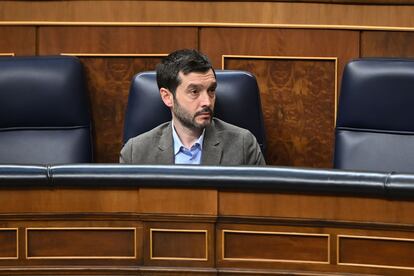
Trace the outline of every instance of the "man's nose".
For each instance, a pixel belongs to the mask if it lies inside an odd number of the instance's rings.
[[[202,106],[211,106],[213,104],[214,98],[215,97],[211,97],[207,91],[203,91],[200,96],[200,102]]]

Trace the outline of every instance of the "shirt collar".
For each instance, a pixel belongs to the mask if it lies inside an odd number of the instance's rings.
[[[172,131],[174,146],[174,155],[175,155],[180,151],[181,147],[185,147],[182,143],[177,133],[176,132],[173,121],[172,122]],[[202,149],[203,143],[205,131],[205,128],[202,133],[198,139],[196,140],[192,146],[192,147],[197,144],[199,145],[201,151]]]

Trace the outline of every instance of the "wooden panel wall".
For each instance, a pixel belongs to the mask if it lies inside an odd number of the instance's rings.
[[[0,21],[36,21],[69,22],[168,22],[189,23],[196,22],[213,23],[278,24],[326,25],[365,26],[414,27],[414,5],[393,5],[394,1],[382,0],[388,5],[373,5],[371,0],[365,0],[365,4],[358,3],[354,4],[332,3],[333,1],[309,1],[305,3],[298,1],[190,1],[177,1],[125,0],[121,1],[113,0],[85,0],[25,1],[1,0],[0,5]]]
[[[333,148],[334,127],[335,121],[336,92],[335,87],[336,83],[336,59],[330,60],[307,59],[302,57],[283,58],[285,57],[269,58],[226,58],[224,62],[224,69],[246,70],[253,73],[260,84],[261,99],[265,124],[267,143],[266,159],[268,163],[295,166],[305,166],[311,163],[319,167],[330,167]]]
[[[81,60],[84,65],[87,77],[89,94],[91,103],[92,117],[93,122],[94,158],[97,162],[110,162],[117,163],[119,152],[122,146],[124,118],[127,102],[130,84],[133,76],[137,73],[155,68],[156,64],[160,61],[160,57],[145,56],[139,57],[100,57],[82,57]]]
[[[414,32],[392,32],[378,31],[376,32],[372,31],[364,31],[361,35],[361,57],[401,57],[414,58]]]
[[[316,167],[331,167],[334,144],[334,126],[342,72],[346,61],[361,56],[380,56],[409,57],[414,54],[410,46],[414,39],[414,32],[403,32],[264,28],[193,27],[75,26],[38,26],[36,32],[35,27],[1,27],[0,31],[11,38],[0,43],[0,52],[21,55],[33,54],[37,52],[41,55],[69,53],[80,57],[86,72],[92,111],[95,158],[95,162],[116,163],[122,143],[122,131],[130,81],[135,73],[153,69],[162,56],[178,48],[198,48],[209,56],[216,68],[247,70],[256,75],[260,87],[268,145],[266,156],[268,164],[273,165]]]
[[[220,66],[226,69],[236,69],[250,71],[256,75],[258,79],[264,115],[268,147],[266,157],[268,164],[277,165],[327,167],[331,167],[334,140],[333,136],[336,112],[337,86],[337,76],[341,76],[345,62],[359,56],[359,37],[356,31],[307,30],[285,29],[209,28],[202,28],[200,36],[200,49],[210,56],[216,66]],[[228,55],[237,55],[237,57],[225,57]]]
[[[216,68],[248,70],[255,74],[259,82],[268,144],[266,156],[268,165],[279,165],[330,168],[332,164],[336,111],[344,65],[353,58],[377,56],[414,57],[414,28],[414,5],[345,5],[341,4],[274,1],[268,2],[198,1],[0,1],[0,43],[0,54],[31,55],[72,54],[81,58],[87,76],[93,123],[95,163],[118,163],[118,155],[122,145],[122,131],[130,81],[133,75],[141,71],[152,70],[163,55],[180,48],[196,48],[208,55]]]
[[[118,182],[101,189],[90,188],[86,182],[84,187],[78,186],[70,189],[56,186],[52,189],[35,187],[0,189],[0,275],[287,275],[412,275],[414,271],[414,220],[412,213],[414,202],[408,200],[339,195],[302,194],[258,191],[192,188],[145,188],[136,186],[120,187]]]
[[[9,55],[11,54],[16,55],[36,55],[36,34],[35,27],[30,27],[8,26],[2,26],[0,29],[0,37],[3,39],[0,39],[0,55]]]
[[[197,48],[197,28],[190,27],[186,28],[173,27],[80,27],[39,27],[39,54],[43,55],[68,53],[80,57],[85,69],[87,77],[92,110],[95,160],[97,162],[117,163],[122,143],[124,117],[129,91],[130,81],[136,73],[149,70],[154,70],[155,66],[161,59],[160,55],[165,55],[177,48]]]

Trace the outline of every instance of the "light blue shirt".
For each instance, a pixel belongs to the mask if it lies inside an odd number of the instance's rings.
[[[191,147],[190,149],[187,149],[182,143],[177,133],[176,133],[174,125],[172,123],[172,130],[174,145],[174,152],[175,164],[200,164],[201,162],[202,148],[204,136],[204,129],[201,135],[197,140]]]

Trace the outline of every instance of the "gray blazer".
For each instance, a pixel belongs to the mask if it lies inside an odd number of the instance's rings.
[[[205,129],[205,133],[202,151],[201,164],[204,165],[265,165],[265,161],[262,154],[259,146],[253,134],[247,130],[227,123],[214,117],[212,123]],[[171,122],[167,122],[147,132],[130,139],[121,150],[120,159],[120,163],[163,165],[170,165],[174,164],[172,128]]]

